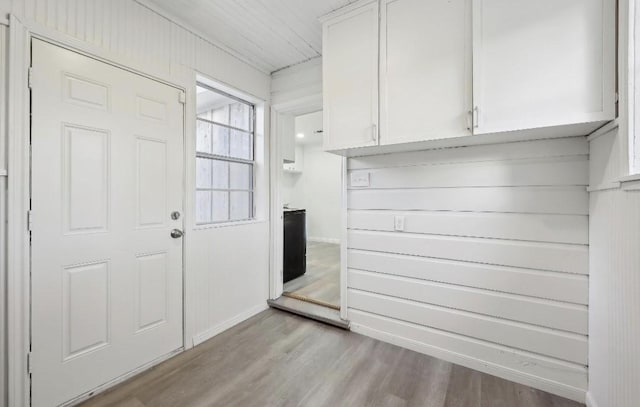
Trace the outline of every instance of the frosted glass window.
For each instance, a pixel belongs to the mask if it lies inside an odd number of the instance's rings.
[[[248,131],[251,131],[252,123],[252,119],[251,106],[243,103],[236,103],[229,106],[229,125],[232,127]]]
[[[250,218],[251,204],[251,193],[242,191],[232,191],[230,197],[230,214],[231,220],[244,220]]]
[[[230,189],[235,190],[250,190],[252,182],[252,166],[248,164],[238,163],[230,163],[229,179],[230,181]]]
[[[205,224],[253,219],[254,215],[254,132],[255,110],[252,104],[199,84],[197,90],[196,177],[196,223]]]
[[[200,224],[205,223],[210,223],[212,220],[212,200],[211,191],[196,191],[196,222]]]
[[[229,220],[231,220],[229,214],[229,191],[212,191],[212,205],[213,211],[212,218],[212,222],[223,222]]]
[[[207,122],[198,120],[197,123],[196,152],[211,153],[212,151],[212,133],[211,135],[212,128],[211,124]]]
[[[229,156],[248,160],[252,160],[253,148],[253,138],[251,133],[247,133],[235,130],[231,130],[230,141],[229,149],[230,147]]]

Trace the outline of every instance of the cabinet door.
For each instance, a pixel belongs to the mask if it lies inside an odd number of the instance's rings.
[[[374,2],[351,11],[324,23],[323,32],[323,80],[324,114],[324,149],[330,150],[377,145],[378,91],[378,3]]]
[[[615,47],[614,30],[614,0],[473,0],[473,87],[475,114],[475,134],[479,134],[590,122],[614,118],[614,54]]]
[[[471,21],[470,0],[382,0],[381,5],[380,71],[380,144],[390,144],[455,137],[470,135],[471,85]]]

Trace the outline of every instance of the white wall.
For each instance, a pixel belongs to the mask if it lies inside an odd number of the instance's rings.
[[[304,140],[297,139],[296,152],[296,160],[301,160],[303,164],[302,173],[285,172],[282,179],[281,188],[281,195],[284,203],[289,203],[289,207],[306,208],[307,230],[308,240],[335,243],[339,243],[341,231],[341,203],[342,161],[341,157],[322,151],[322,136],[314,132],[323,128],[322,111],[298,116],[295,119],[295,134],[301,133],[305,135]]]
[[[585,137],[579,137],[382,155],[348,159],[349,174],[362,171],[370,174],[370,188],[348,187],[348,316],[355,331],[583,402],[587,388],[588,274],[588,145]],[[395,216],[405,217],[405,232],[394,231]]]
[[[270,76],[235,58],[217,47],[132,0],[72,0],[64,1],[36,0],[0,0],[0,23],[7,13],[12,13],[25,23],[45,33],[49,31],[65,34],[68,40],[100,53],[117,62],[150,74],[168,76],[186,69],[192,73],[193,81],[184,85],[194,86],[196,72],[238,89],[245,93],[268,102],[270,95]],[[186,344],[197,343],[266,307],[265,301],[268,296],[269,243],[268,238],[268,178],[266,172],[258,177],[259,221],[241,226],[197,229],[187,224],[186,272],[187,334],[194,339]],[[195,153],[189,156],[186,164],[189,172],[187,190],[194,191]],[[268,146],[268,118],[257,130]],[[256,156],[266,171],[268,167],[268,155],[263,148]],[[195,127],[188,129],[186,147],[195,147]],[[187,101],[190,110],[195,112],[195,97]],[[264,108],[269,111],[268,103]]]
[[[304,168],[302,173],[284,172],[281,187],[281,195],[284,203],[288,203],[290,207],[306,209],[307,227],[308,240],[335,243],[339,243],[341,229],[341,157],[324,152],[321,144],[297,145],[296,154],[304,154]]]
[[[307,219],[307,236],[310,241],[321,241],[339,244],[341,228],[341,188],[342,174],[341,165],[342,161],[341,157],[324,152],[321,144],[311,144],[304,147],[304,170],[297,185],[302,185],[302,190]]]
[[[629,2],[623,1],[619,3],[619,69],[618,76],[620,93],[618,127],[607,132],[599,131],[590,137],[590,263],[589,376],[589,391],[586,402],[589,407],[637,407],[640,399],[640,185],[640,181],[620,182],[621,178],[629,174],[629,157],[628,153],[630,124],[635,119],[638,132],[638,92],[637,57],[640,44],[637,33],[635,47],[636,60],[630,66],[627,62],[627,30],[634,33],[628,26]],[[636,25],[640,24],[640,9],[636,6],[632,16]],[[635,79],[636,91],[629,94],[628,79]],[[630,99],[636,104],[635,109],[627,103]]]
[[[322,58],[315,58],[309,61],[272,73],[272,79],[273,79],[271,92],[272,98],[273,105],[285,104],[291,101],[311,98],[318,95],[321,97],[322,91]]]
[[[296,172],[285,171],[281,179],[281,197],[283,204],[293,208],[304,208],[305,206],[304,192],[302,180],[302,173]],[[298,144],[294,146],[296,158],[304,160],[305,149],[303,145]]]
[[[640,399],[640,182],[624,186],[615,186],[619,173],[618,131],[615,130],[591,142],[592,163],[591,167],[593,188],[597,189],[590,193],[590,270],[589,367],[589,406],[594,407],[637,407]]]

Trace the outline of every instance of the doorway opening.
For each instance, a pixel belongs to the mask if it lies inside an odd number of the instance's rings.
[[[284,251],[283,278],[284,288],[283,295],[338,310],[340,309],[340,235],[341,157],[322,151],[322,111],[294,117],[294,129],[293,146],[287,146],[283,151],[283,176],[281,186],[284,216]]]
[[[275,307],[345,328],[349,324],[341,318],[341,276],[342,198],[343,158],[323,151],[323,111],[316,110],[312,112],[277,114],[278,158],[276,184],[281,223],[274,232],[275,239],[281,242],[282,248],[274,248],[274,254],[279,257],[281,273],[277,282],[282,285],[281,297],[269,303]]]

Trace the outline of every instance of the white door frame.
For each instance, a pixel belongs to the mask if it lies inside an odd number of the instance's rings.
[[[131,72],[168,85],[185,92],[187,102],[183,108],[184,120],[183,130],[184,146],[184,179],[183,184],[184,226],[186,230],[192,223],[191,199],[186,190],[189,184],[188,156],[191,146],[189,129],[195,129],[195,105],[195,71],[182,66],[172,66],[172,73],[160,72],[155,65],[141,62],[135,59],[127,59],[68,36],[36,23],[20,21],[15,15],[9,15],[8,75],[8,94],[7,135],[7,168],[8,180],[7,203],[7,321],[8,339],[7,343],[8,377],[7,393],[9,406],[30,406],[30,384],[28,362],[28,354],[30,350],[30,250],[27,213],[29,209],[30,193],[30,93],[28,83],[28,71],[31,64],[31,40],[37,38]],[[187,298],[189,280],[186,275],[187,265],[187,246],[189,242],[189,233],[184,234],[183,245],[183,349],[192,348],[193,330],[186,311],[190,308]]]
[[[283,291],[283,277],[282,273],[283,261],[283,243],[284,239],[281,185],[283,174],[282,156],[283,150],[277,129],[279,115],[292,114],[298,115],[322,110],[322,94],[315,94],[309,96],[277,104],[271,106],[270,150],[271,154],[270,183],[270,212],[271,217],[270,246],[271,257],[269,278],[270,284],[270,299],[274,300],[281,296]],[[340,256],[340,318],[347,320],[347,191],[346,186],[347,158],[342,158],[342,178]]]

